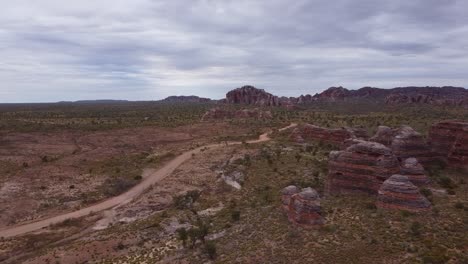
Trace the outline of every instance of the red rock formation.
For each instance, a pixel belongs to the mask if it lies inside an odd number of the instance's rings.
[[[418,161],[424,164],[430,164],[434,159],[434,155],[429,146],[426,142],[423,136],[410,127],[408,126],[403,126],[397,130],[394,138],[390,146],[395,155],[402,161],[403,160],[412,157],[417,158]]]
[[[450,166],[463,168],[467,169],[468,165],[468,122],[448,121],[444,121],[432,125],[429,134],[429,141],[431,144],[432,150],[439,156],[448,162]]]
[[[409,158],[405,160],[404,160],[401,165],[401,174],[407,176],[412,183],[418,186],[421,186],[429,183],[430,181],[428,177],[426,175],[425,171],[423,167],[418,161],[416,158]]]
[[[299,143],[305,140],[317,140],[329,143],[340,145],[344,144],[345,140],[353,138],[367,138],[367,133],[364,129],[358,128],[349,128],[329,129],[316,126],[314,125],[306,124],[294,130],[290,137],[291,140]]]
[[[281,195],[282,208],[287,212],[289,211],[289,207],[290,201],[292,196],[300,192],[300,189],[297,187],[293,185],[291,185],[286,187],[282,190]]]
[[[379,143],[360,140],[354,140],[355,144],[348,147],[342,151],[332,151],[329,156],[329,172],[326,184],[326,194],[354,193],[362,193],[376,195],[383,181],[392,175],[400,172],[398,161],[390,149]]]
[[[321,215],[321,211],[320,198],[317,192],[313,189],[309,187],[304,189],[299,193],[292,195],[289,202],[288,211],[288,218],[290,222],[306,228],[324,224],[324,220]]]
[[[378,192],[378,200],[376,204],[378,208],[393,209],[404,210],[412,212],[422,212],[427,211],[431,209],[431,205],[429,201],[420,193],[418,187],[411,183],[411,182],[407,176],[399,175],[393,175],[383,183]]]
[[[280,106],[281,103],[278,97],[266,92],[262,89],[258,89],[252,86],[244,86],[231,91],[226,94],[226,103],[231,104],[244,104],[262,106]]]
[[[235,118],[242,119],[250,118],[261,119],[271,119],[272,115],[270,111],[263,111],[259,109],[246,109],[234,111],[235,110],[229,110],[218,107],[211,109],[204,114],[201,121],[213,120],[218,119],[231,119]]]
[[[398,129],[392,129],[388,127],[384,126],[379,126],[377,131],[375,135],[369,139],[371,141],[378,142],[390,148],[399,159],[401,161],[411,157],[417,158],[420,162],[424,164],[428,164],[434,161],[434,154],[431,150],[429,146],[422,135],[410,127],[408,126],[403,126]]]
[[[370,141],[372,141],[380,143],[386,146],[390,146],[395,136],[395,131],[389,127],[385,126],[379,126],[376,133],[373,137],[370,138]]]

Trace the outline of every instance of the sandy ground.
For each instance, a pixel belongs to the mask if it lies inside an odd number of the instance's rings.
[[[0,237],[8,237],[15,236],[38,230],[46,227],[50,225],[59,223],[69,219],[82,217],[93,213],[98,212],[117,206],[128,203],[134,198],[139,196],[147,189],[163,179],[172,173],[178,167],[183,163],[202,151],[207,148],[212,149],[222,147],[228,145],[237,145],[242,143],[240,142],[228,142],[230,143],[213,144],[201,147],[185,152],[178,156],[162,167],[148,175],[143,181],[126,192],[120,195],[91,206],[79,210],[49,218],[5,229],[0,230]],[[268,133],[264,133],[256,140],[248,141],[247,143],[251,144],[263,142],[270,140]],[[292,124],[282,129],[282,130],[290,128],[297,124]]]
[[[218,136],[223,135],[222,131],[227,131],[226,135],[246,134],[248,130],[243,128],[233,128],[228,124],[216,123],[214,124],[197,124],[173,128],[141,127],[129,129],[118,129],[102,131],[71,131],[67,130],[46,132],[18,133],[2,131],[0,138],[0,229],[49,217],[67,212],[71,212],[106,199],[110,196],[102,192],[102,188],[106,188],[106,181],[115,176],[110,172],[97,170],[112,159],[126,159],[135,155],[172,153],[176,155],[194,146],[206,144],[213,141]],[[42,160],[45,156],[47,161]]]

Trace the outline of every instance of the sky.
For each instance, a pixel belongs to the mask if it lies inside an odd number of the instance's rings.
[[[301,94],[314,94],[332,86],[341,86],[353,89],[368,86],[387,88],[402,86],[468,86],[468,0],[293,0],[166,0],[84,0],[74,1],[52,0],[0,0],[0,102],[49,102],[67,100],[114,99],[143,100],[157,100],[172,95],[196,95],[213,98],[222,98],[229,90],[249,84],[281,96],[297,96]]]

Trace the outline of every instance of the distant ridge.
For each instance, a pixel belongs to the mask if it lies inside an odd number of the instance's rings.
[[[212,100],[208,98],[204,98],[192,95],[188,96],[171,96],[159,101],[164,102],[179,103],[183,102],[198,103],[211,102]]]

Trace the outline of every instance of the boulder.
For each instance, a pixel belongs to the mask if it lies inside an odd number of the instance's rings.
[[[430,181],[426,174],[426,173],[423,167],[418,161],[416,158],[409,158],[404,160],[401,164],[401,174],[407,176],[412,183],[418,186],[422,186],[428,184]]]
[[[288,220],[292,223],[299,225],[303,227],[312,227],[324,224],[324,220],[321,214],[321,210],[320,199],[319,195],[316,190],[309,187],[301,190],[301,192],[291,195],[288,208]]]
[[[290,201],[292,196],[300,192],[300,190],[297,186],[291,185],[286,187],[282,190],[281,195],[282,208],[288,213]]]
[[[353,140],[353,144],[342,151],[332,151],[329,156],[329,161],[328,165],[329,171],[328,177],[326,183],[326,194],[357,193],[363,193],[373,195],[377,195],[379,189],[381,185],[386,179],[392,175],[400,172],[399,162],[396,157],[390,149],[380,143],[361,140]]]
[[[412,212],[422,212],[427,211],[431,209],[431,204],[419,191],[418,187],[411,182],[407,176],[397,174],[392,176],[383,183],[378,192],[378,200],[376,204],[379,208],[391,209],[404,210]]]
[[[449,166],[468,169],[468,122],[450,121],[444,121],[432,125],[429,134],[429,141],[431,144],[432,149],[434,153],[448,163]]]

